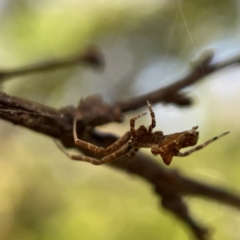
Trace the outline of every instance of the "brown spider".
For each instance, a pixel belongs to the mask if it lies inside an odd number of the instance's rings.
[[[194,152],[203,148],[214,141],[228,134],[229,132],[222,133],[222,134],[211,139],[202,144],[195,147],[185,152],[181,153],[180,150],[183,148],[196,145],[198,140],[199,134],[197,130],[197,125],[190,130],[171,134],[165,136],[162,131],[158,131],[152,132],[153,128],[156,126],[155,115],[149,102],[147,101],[148,108],[152,119],[151,125],[147,128],[142,125],[137,129],[135,129],[135,121],[139,118],[147,113],[141,114],[131,119],[130,120],[130,131],[128,131],[120,138],[111,145],[106,148],[99,147],[90,143],[84,141],[78,138],[76,129],[77,125],[77,118],[74,119],[73,129],[73,133],[74,139],[76,145],[89,150],[93,152],[98,155],[102,155],[104,156],[101,160],[83,155],[74,155],[70,154],[57,143],[58,146],[63,153],[71,159],[76,160],[82,161],[89,162],[95,165],[99,165],[109,163],[122,156],[125,156],[131,159],[136,155],[137,151],[141,148],[151,148],[152,154],[161,156],[165,164],[168,165],[171,163],[173,156],[184,157],[189,155]]]

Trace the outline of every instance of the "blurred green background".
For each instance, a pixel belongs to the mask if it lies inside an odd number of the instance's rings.
[[[96,93],[102,94],[104,99],[109,102],[142,94],[169,84],[188,72],[190,62],[197,59],[204,50],[211,49],[216,53],[213,61],[220,61],[240,53],[240,2],[236,0],[182,0],[179,7],[179,0],[135,0],[131,1],[123,0],[44,0],[40,1],[22,0],[0,0],[0,69],[7,70],[46,60],[67,57],[83,51],[90,45],[98,46],[105,58],[106,64],[104,70],[94,70],[89,67],[76,67],[11,79],[1,84],[1,90],[12,95],[43,103],[57,108],[72,104],[76,105],[80,98]],[[0,240],[95,239],[101,240],[106,239],[118,240],[127,239],[172,239],[183,240],[192,238],[188,228],[159,206],[159,201],[148,184],[138,178],[105,166],[98,167],[83,163],[70,161],[60,152],[51,139],[23,128],[1,121],[0,126]],[[153,106],[157,121],[157,127],[167,134],[188,129],[196,125],[200,126],[200,143],[216,135],[229,130],[231,134],[202,150],[186,158],[175,158],[170,168],[179,170],[187,175],[204,182],[227,188],[235,192],[240,192],[239,112],[240,70],[239,66],[233,66],[208,76],[201,82],[184,90],[192,96],[194,103],[190,108],[179,108],[175,106],[158,104]],[[214,239],[225,240],[238,240],[240,233],[240,222],[239,211],[207,200],[190,196],[185,199],[188,203],[194,216],[213,229]],[[128,120],[137,112],[127,115],[124,124],[112,124],[101,127],[102,131],[114,133],[121,135],[129,129]],[[149,116],[138,120],[138,124],[149,124]],[[181,15],[181,10],[188,25],[188,30]],[[151,154],[148,149],[142,151]],[[157,156],[156,161],[162,162]]]

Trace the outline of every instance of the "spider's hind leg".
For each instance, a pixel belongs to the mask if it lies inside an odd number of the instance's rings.
[[[148,128],[148,132],[152,132],[153,128],[155,128],[156,125],[155,114],[152,109],[150,102],[147,100],[147,103],[148,107],[151,117],[152,121],[150,126]]]
[[[69,153],[55,140],[55,142],[60,150],[68,157],[73,160],[88,162],[93,164],[94,165],[100,165],[112,162],[116,159],[122,156],[123,156],[131,150],[131,146],[128,144],[126,144],[116,151],[106,156],[101,159],[99,159],[82,155],[78,155]]]
[[[197,146],[191,149],[190,150],[183,153],[179,152],[178,153],[176,156],[183,157],[187,156],[193,153],[194,152],[202,149],[213,142],[224,136],[228,134],[230,132],[226,132],[221,134],[220,135],[213,138],[200,145]]]
[[[143,113],[141,114],[140,114],[137,116],[130,119],[130,131],[132,136],[136,136],[135,121],[139,118],[147,114],[148,113]]]

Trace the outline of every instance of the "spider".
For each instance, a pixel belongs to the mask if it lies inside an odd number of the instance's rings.
[[[205,147],[211,143],[224,136],[230,132],[223,133],[209,140],[204,143],[193,148],[185,152],[180,152],[181,149],[187,147],[196,145],[199,137],[198,126],[195,126],[190,130],[175,133],[167,135],[164,135],[162,131],[158,131],[152,132],[156,125],[155,115],[152,109],[151,104],[147,100],[147,104],[151,117],[151,123],[147,128],[142,125],[137,129],[135,129],[135,121],[148,113],[143,113],[137,116],[130,119],[130,131],[128,131],[111,145],[106,148],[102,148],[82,140],[78,138],[76,128],[77,130],[77,118],[74,119],[73,128],[73,134],[74,140],[76,145],[89,150],[93,152],[98,155],[102,155],[105,156],[101,159],[94,158],[82,155],[74,155],[69,153],[61,146],[57,142],[57,145],[64,154],[71,159],[76,160],[83,161],[91,163],[95,165],[99,165],[111,162],[122,156],[125,156],[131,159],[136,155],[137,151],[141,148],[151,148],[152,155],[160,155],[164,163],[168,165],[171,163],[173,156],[184,157],[189,155]]]

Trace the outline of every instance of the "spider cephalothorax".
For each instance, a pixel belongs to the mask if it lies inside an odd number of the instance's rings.
[[[183,153],[180,150],[187,147],[196,145],[198,140],[199,134],[197,130],[197,125],[190,130],[171,134],[165,136],[162,131],[151,131],[156,127],[155,115],[149,102],[147,101],[148,108],[152,119],[150,126],[147,128],[142,125],[137,129],[135,129],[135,121],[146,113],[141,114],[135,117],[130,120],[130,131],[127,131],[124,135],[111,145],[106,148],[99,147],[90,143],[84,141],[78,138],[76,129],[77,127],[77,118],[74,119],[73,129],[73,133],[75,144],[79,146],[92,151],[97,155],[101,155],[105,156],[101,159],[94,158],[82,155],[72,155],[67,152],[58,144],[59,148],[63,151],[65,155],[74,160],[86,161],[96,165],[99,165],[111,162],[120,157],[125,156],[132,159],[140,148],[151,148],[152,154],[161,156],[165,164],[168,165],[171,163],[173,156],[184,157],[189,155],[192,153],[205,147],[209,144],[223,136],[229,133],[228,131],[207,141],[203,144],[195,147]]]
[[[165,164],[169,165],[171,163],[173,156],[182,156],[186,156],[190,154],[189,151],[182,153],[178,152],[183,148],[184,148],[196,145],[198,140],[199,134],[199,132],[195,130],[199,127],[195,126],[191,130],[175,133],[173,134],[165,135],[161,142],[161,146],[158,146],[154,148],[152,146],[151,152],[155,155],[160,154]],[[205,146],[201,145],[197,147],[199,148],[199,149]],[[194,148],[195,152],[196,148]]]

